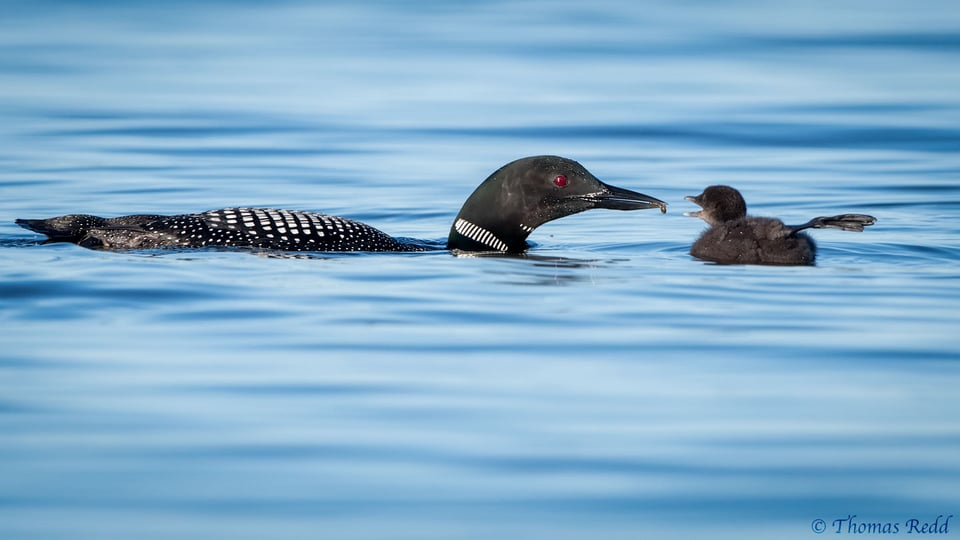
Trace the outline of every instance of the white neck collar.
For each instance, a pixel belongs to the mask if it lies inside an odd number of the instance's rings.
[[[489,231],[459,217],[455,222],[454,227],[457,232],[470,239],[499,251],[508,251],[508,245],[501,240]]]

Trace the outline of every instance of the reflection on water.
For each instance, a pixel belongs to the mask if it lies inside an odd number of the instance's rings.
[[[856,515],[865,522],[926,520],[956,512],[960,477],[958,407],[958,184],[957,11],[947,2],[742,3],[679,5],[556,2],[451,4],[195,2],[187,6],[95,2],[11,4],[0,28],[0,344],[0,537],[7,538],[692,538],[810,538],[812,523]],[[42,242],[12,220],[77,212],[178,214],[231,206],[283,207],[339,214],[421,243],[431,251],[405,254],[285,254],[221,250],[110,253]],[[533,250],[521,256],[449,253],[444,236],[465,197],[501,163],[535,153],[575,158],[605,181],[673,202],[667,215],[596,210],[548,223],[532,234]],[[816,230],[818,265],[800,268],[721,266],[694,261],[687,252],[705,225],[682,215],[683,197],[720,183],[738,186],[757,215],[775,215],[789,222],[848,211],[876,215],[879,223],[859,235]]]

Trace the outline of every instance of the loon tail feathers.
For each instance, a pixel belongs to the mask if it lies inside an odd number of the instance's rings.
[[[62,242],[80,243],[93,231],[123,231],[144,232],[144,226],[167,216],[142,214],[125,216],[114,218],[104,218],[96,216],[83,214],[72,214],[45,219],[17,219],[16,224],[22,227],[49,236],[45,243]]]
[[[95,216],[78,214],[61,216],[47,219],[17,219],[16,224],[22,227],[47,236],[47,242],[77,242],[86,234],[89,229],[105,225],[108,220]]]
[[[15,223],[21,227],[38,233],[50,235],[56,231],[51,230],[47,225],[48,220],[38,219],[16,219]]]
[[[814,218],[804,224],[796,226],[790,226],[791,232],[790,234],[794,234],[802,230],[812,228],[829,228],[857,232],[862,232],[866,226],[872,225],[876,222],[876,218],[872,216],[863,214],[844,214],[833,216],[823,216]]]

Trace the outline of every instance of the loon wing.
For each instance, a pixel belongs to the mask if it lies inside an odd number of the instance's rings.
[[[190,216],[201,221],[207,232],[205,238],[215,245],[245,245],[262,248],[295,251],[407,251],[415,249],[375,228],[360,222],[337,216],[303,211],[280,210],[267,208],[227,208]]]

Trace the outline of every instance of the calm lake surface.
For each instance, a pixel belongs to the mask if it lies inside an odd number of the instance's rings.
[[[0,32],[0,539],[148,539],[815,538],[820,518],[828,536],[850,536],[849,523],[897,523],[902,537],[909,519],[950,525],[943,537],[960,535],[960,31],[960,9],[952,1],[766,2],[223,2],[5,2]],[[412,254],[323,254],[300,258],[222,251],[105,253],[62,244],[48,245],[13,221],[71,213],[184,213],[240,205],[316,210],[362,220],[397,236],[442,241],[466,195],[503,162],[538,153],[575,158],[604,181],[664,199],[670,211],[591,211],[547,224],[534,233],[526,257],[457,257],[446,251]],[[704,227],[683,198],[719,182],[742,190],[753,213],[800,223],[814,216],[859,211],[879,218],[866,232],[814,231],[820,250],[816,267],[717,266],[693,260],[686,252]]]

